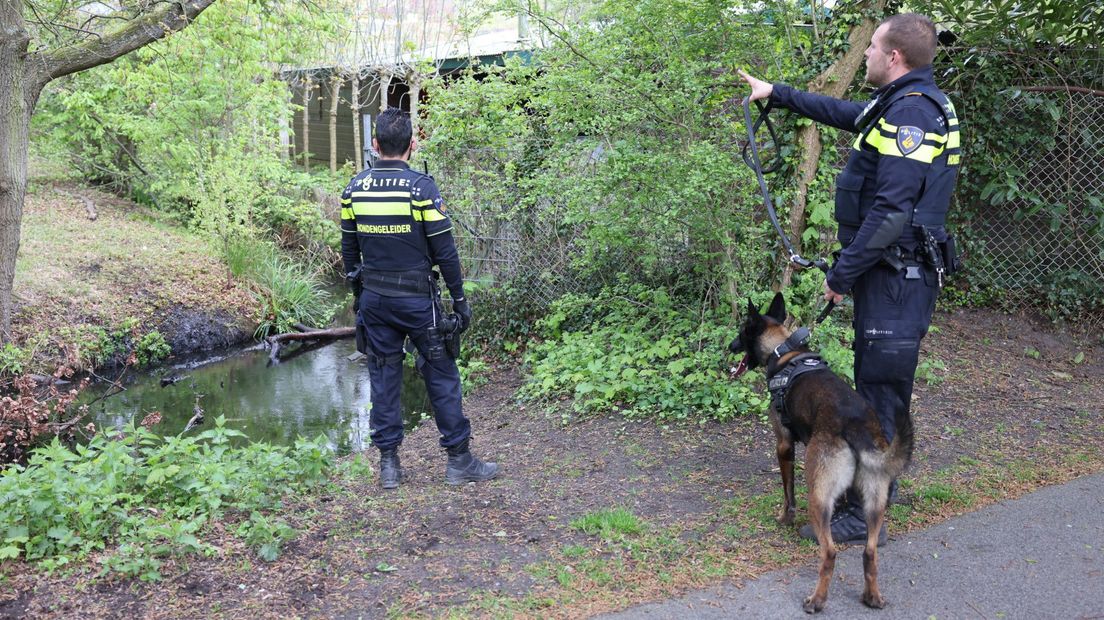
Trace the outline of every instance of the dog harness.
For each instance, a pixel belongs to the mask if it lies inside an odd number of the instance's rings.
[[[792,423],[785,405],[785,397],[788,390],[801,375],[816,371],[829,370],[828,365],[816,353],[807,352],[796,355],[768,379],[768,389],[771,395],[771,402],[780,417],[780,421],[783,426],[789,427]],[[784,342],[774,349],[773,356],[776,361],[786,354],[804,346],[810,336],[809,328],[802,327],[797,330]]]

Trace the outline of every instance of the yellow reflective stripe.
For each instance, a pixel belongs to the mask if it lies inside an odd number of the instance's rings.
[[[433,201],[431,198],[426,200],[416,200],[410,202],[416,207],[423,207],[432,205]]]
[[[878,132],[871,132],[867,137],[866,142],[877,149],[880,154],[890,156],[903,157],[925,163],[931,163],[938,156],[942,153],[945,147],[942,146],[938,147],[923,144],[918,148],[907,155],[903,154],[896,143],[896,139],[883,136]]]
[[[408,202],[358,202],[353,204],[353,213],[357,216],[399,216],[410,215],[411,211],[410,206]]]
[[[343,220],[351,220],[355,219],[354,210],[350,207],[343,207],[340,211],[340,218]]]
[[[351,198],[345,198],[341,199],[341,205],[346,206],[351,204]]]
[[[389,192],[369,191],[360,191],[351,193],[351,198],[398,198],[409,199],[410,195],[410,191],[393,191]]]
[[[879,127],[891,133],[896,134],[898,130],[898,126],[892,125],[887,123],[884,118],[879,118]]]
[[[949,135],[947,145],[948,148],[958,148],[960,145],[960,138],[958,130],[952,130]]]
[[[415,209],[413,212],[415,221],[419,221],[431,222],[440,221],[446,219],[446,216],[434,208],[429,208],[425,209]]]
[[[925,133],[923,139],[935,142],[941,144],[945,144],[949,138],[946,136],[934,133]]]

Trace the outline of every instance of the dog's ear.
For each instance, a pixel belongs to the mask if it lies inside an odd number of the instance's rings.
[[[748,319],[757,319],[760,315],[759,309],[749,296],[748,301]]]
[[[786,317],[786,312],[784,296],[781,292],[777,292],[774,297],[770,306],[767,312],[767,316],[774,319],[780,323],[784,322]]]

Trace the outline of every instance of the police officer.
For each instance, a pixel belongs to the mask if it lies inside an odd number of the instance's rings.
[[[357,299],[358,317],[367,341],[362,347],[368,358],[371,389],[370,431],[373,444],[380,450],[380,485],[385,489],[396,489],[403,479],[398,450],[403,438],[400,398],[405,340],[409,337],[423,359],[422,372],[440,435],[440,444],[448,453],[445,482],[452,485],[492,479],[498,474],[498,465],[477,460],[469,451],[470,425],[461,408],[461,380],[455,360],[444,345],[449,318],[443,314],[436,274],[431,268],[437,266],[449,290],[461,332],[469,326],[472,314],[464,293],[460,261],[451,232],[451,223],[433,178],[410,169],[408,162],[416,146],[408,113],[390,107],[377,116],[372,144],[381,157],[373,166],[353,177],[341,196],[342,255],[345,269]]]
[[[866,80],[877,88],[870,103],[862,104],[799,91],[783,84],[771,84],[739,72],[752,88],[751,100],[766,99],[817,121],[857,134],[846,166],[836,179],[835,212],[842,249],[824,284],[824,299],[838,303],[849,292],[854,298],[854,373],[857,390],[876,408],[887,441],[895,436],[894,415],[908,414],[921,339],[927,332],[942,279],[954,262],[944,225],[960,159],[958,123],[952,104],[934,83],[932,66],[937,40],[932,20],[919,14],[901,14],[888,18],[878,26],[866,51]],[[849,490],[846,503],[839,505],[830,523],[835,542],[864,542],[867,535],[860,496]],[[816,539],[810,525],[801,529],[802,537]],[[878,544],[885,544],[884,524]]]

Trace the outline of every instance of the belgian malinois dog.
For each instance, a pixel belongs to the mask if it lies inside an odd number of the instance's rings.
[[[851,487],[862,495],[868,534],[863,556],[865,584],[862,601],[871,608],[883,608],[886,602],[877,585],[877,540],[885,515],[891,481],[900,475],[910,461],[913,448],[913,425],[908,413],[895,420],[896,432],[893,442],[887,442],[875,411],[845,380],[822,366],[813,371],[793,376],[781,400],[772,399],[769,415],[777,440],[777,452],[784,493],[784,505],[778,519],[780,524],[793,525],[795,513],[794,480],[795,441],[805,443],[809,518],[819,544],[819,577],[813,594],[805,599],[803,607],[807,613],[821,612],[826,602],[830,579],[834,571],[836,548],[831,533],[830,520],[836,500]],[[790,361],[816,359],[803,342],[791,340],[792,332],[783,325],[787,317],[783,295],[778,292],[765,316],[749,299],[748,315],[739,335],[730,345],[732,352],[746,354],[734,371],[734,377],[749,369],[764,367],[768,380],[785,371]]]

